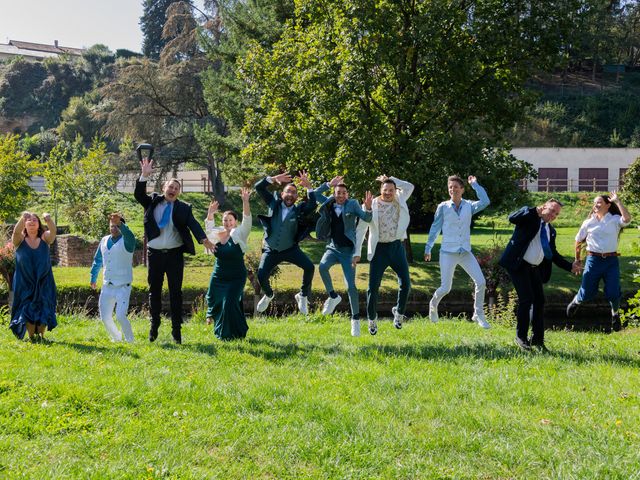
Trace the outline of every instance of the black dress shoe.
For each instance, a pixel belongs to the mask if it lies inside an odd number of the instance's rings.
[[[526,351],[531,351],[531,347],[529,344],[529,342],[518,337],[515,337],[514,341],[515,343],[521,350]]]
[[[612,315],[611,320],[611,324],[613,331],[617,332],[621,331],[622,327],[621,321],[619,313],[616,313]]]
[[[158,328],[156,327],[151,327],[149,333],[149,340],[150,342],[154,342],[157,339],[158,335]]]

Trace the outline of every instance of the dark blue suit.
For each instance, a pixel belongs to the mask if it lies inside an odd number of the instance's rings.
[[[527,263],[523,258],[532,240],[539,234],[542,219],[538,215],[536,207],[524,207],[509,215],[509,221],[516,226],[499,262],[509,273],[518,296],[517,320],[516,335],[526,343],[530,320],[532,326],[532,337],[530,343],[534,345],[544,345],[544,305],[545,301],[543,284],[551,278],[552,262],[561,268],[571,272],[572,264],[559,254],[556,248],[556,230],[549,224],[550,237],[549,241],[551,249],[553,255],[551,259],[545,259],[537,266]],[[533,305],[533,314],[530,319],[530,310]]]

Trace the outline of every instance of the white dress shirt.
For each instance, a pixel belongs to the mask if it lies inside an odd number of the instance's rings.
[[[607,213],[600,221],[596,215],[592,213],[591,217],[584,221],[577,234],[575,240],[578,242],[586,241],[588,251],[596,253],[609,253],[616,252],[618,245],[619,231],[629,223],[624,223],[620,215],[614,215]]]
[[[539,265],[543,261],[544,257],[544,252],[542,248],[540,233],[540,228],[537,234],[531,241],[522,259],[532,265]],[[546,233],[550,244],[551,240],[549,225],[545,224]]]

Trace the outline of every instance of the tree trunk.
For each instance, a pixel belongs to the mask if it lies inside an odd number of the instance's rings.
[[[226,200],[226,193],[224,188],[224,184],[221,176],[221,172],[219,166],[219,161],[209,155],[209,160],[207,168],[210,182],[211,186],[211,192],[213,197],[218,201],[221,206],[223,206]]]

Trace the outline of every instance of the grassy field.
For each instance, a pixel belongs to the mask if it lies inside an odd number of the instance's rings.
[[[4,321],[0,341],[0,478],[120,478],[143,479],[259,478],[412,479],[416,478],[481,479],[640,479],[640,329],[631,329],[609,336],[596,333],[548,332],[547,342],[552,354],[523,354],[512,345],[513,330],[497,326],[487,332],[465,321],[446,320],[434,325],[418,318],[397,332],[389,322],[382,322],[378,336],[350,337],[347,317],[296,317],[251,319],[248,339],[225,343],[214,339],[210,327],[195,321],[184,326],[184,346],[170,344],[168,322],[164,320],[157,343],[144,341],[148,326],[141,318],[133,321],[137,344],[111,344],[99,320],[62,316],[59,327],[50,334],[50,345],[15,341]]]

